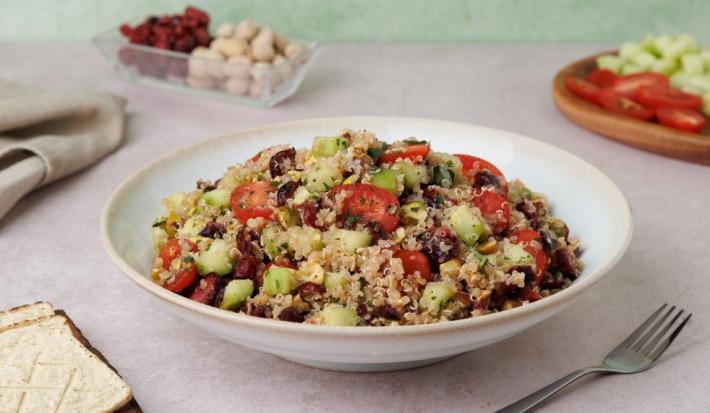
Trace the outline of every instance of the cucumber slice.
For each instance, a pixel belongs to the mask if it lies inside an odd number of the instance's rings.
[[[459,158],[452,155],[446,153],[436,152],[430,152],[427,158],[429,165],[434,166],[442,166],[454,172],[457,184],[462,178],[463,172],[462,164]]]
[[[328,157],[334,155],[339,151],[347,149],[348,144],[347,140],[340,137],[322,137],[315,137],[313,141],[311,153],[314,157]]]
[[[641,67],[635,64],[631,63],[625,63],[622,67],[620,73],[623,75],[627,75],[631,74],[644,72],[645,70]]]
[[[323,285],[325,286],[326,290],[332,294],[338,285],[343,290],[347,289],[350,283],[349,280],[345,274],[337,272],[326,272]]]
[[[507,244],[504,246],[503,253],[504,263],[508,264],[517,265],[523,265],[530,264],[534,263],[534,259],[531,254],[525,251],[523,247],[517,244]]]
[[[415,224],[420,223],[425,221],[428,215],[424,202],[420,201],[416,201],[403,205],[400,209],[400,219],[404,222],[408,224]]]
[[[206,192],[201,195],[201,200],[202,200],[209,205],[221,208],[225,208],[229,207],[230,203],[230,199],[231,193],[224,189],[215,189],[210,191]]]
[[[474,212],[468,205],[460,205],[451,212],[448,218],[448,223],[454,231],[464,243],[470,246],[475,245],[480,238],[487,232],[485,223]]]
[[[335,164],[328,162],[319,162],[313,165],[312,165],[305,175],[306,189],[311,192],[318,193],[326,192],[342,182],[342,171]]]
[[[441,310],[446,303],[455,295],[456,291],[453,286],[446,282],[439,281],[437,282],[430,282],[426,284],[419,303],[420,310],[427,312],[437,312]]]
[[[343,306],[338,304],[328,304],[320,311],[321,320],[321,324],[325,325],[344,326],[356,326],[360,320],[360,318],[355,310]]]
[[[386,168],[382,168],[371,177],[370,184],[371,184],[386,190],[396,196],[400,195],[399,194],[398,187],[398,179],[399,173],[395,170]]]
[[[710,75],[694,75],[683,72],[676,72],[671,76],[670,80],[672,88],[677,88],[690,93],[703,94],[710,91]]]
[[[625,61],[625,59],[615,55],[602,55],[604,56],[599,56],[596,60],[597,67],[600,69],[606,69],[618,74],[620,71],[622,66]]]
[[[652,63],[650,67],[650,71],[664,74],[669,75],[677,69],[678,65],[677,60],[673,59],[657,59]]]
[[[704,64],[703,57],[698,54],[683,54],[680,59],[681,63],[681,67],[684,72],[690,74],[702,75],[704,72]]]
[[[656,45],[654,36],[649,34],[650,35],[646,35],[642,43],[643,49],[657,57],[659,57],[661,54]]]
[[[620,45],[619,51],[619,56],[624,58],[629,59],[638,54],[644,51],[642,44],[635,42],[625,42]]]
[[[239,308],[246,299],[251,296],[254,290],[254,285],[252,280],[244,279],[230,281],[225,288],[222,300],[219,304],[219,308],[230,310]]]
[[[657,61],[657,58],[652,54],[646,51],[641,51],[641,52],[630,58],[630,62],[644,69],[645,70],[649,70],[653,63]]]
[[[274,296],[281,294],[287,294],[291,292],[294,283],[292,278],[294,270],[286,267],[271,266],[264,274],[264,279],[263,290],[267,295]]]
[[[189,217],[185,222],[180,229],[178,229],[177,233],[184,238],[194,237],[198,235],[204,227],[205,224],[203,219],[195,217]]]
[[[196,264],[198,271],[202,276],[211,273],[215,273],[219,275],[225,275],[230,273],[233,269],[233,261],[229,255],[229,247],[226,241],[221,239],[215,239],[204,250],[199,253],[196,259]]]
[[[405,187],[411,189],[422,183],[426,175],[426,167],[423,165],[410,163],[405,161],[399,160],[396,164],[404,176],[403,182]]]
[[[340,251],[348,253],[355,253],[358,248],[364,248],[369,246],[372,240],[372,235],[366,232],[342,229],[331,229],[323,234],[323,239],[326,245],[333,246]]]

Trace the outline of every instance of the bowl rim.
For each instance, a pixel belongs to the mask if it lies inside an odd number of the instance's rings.
[[[579,296],[598,282],[614,267],[627,251],[633,235],[633,214],[625,195],[609,177],[597,168],[579,157],[553,145],[519,134],[474,124],[427,118],[375,116],[348,116],[311,118],[274,123],[243,129],[215,137],[204,139],[173,151],[150,162],[124,179],[108,198],[100,217],[100,234],[104,248],[117,267],[132,281],[159,299],[202,316],[244,327],[302,336],[323,337],[361,338],[391,336],[418,336],[470,331],[498,326],[541,314],[556,306],[563,306]],[[109,220],[117,206],[117,200],[135,183],[164,164],[182,156],[206,144],[238,139],[238,135],[250,134],[281,128],[304,127],[325,122],[360,123],[401,123],[408,122],[413,123],[422,122],[452,127],[471,126],[542,146],[549,150],[571,157],[574,161],[598,174],[608,188],[616,192],[624,207],[616,211],[624,218],[626,227],[619,230],[625,235],[619,249],[594,272],[574,281],[568,288],[536,302],[508,310],[479,317],[428,324],[384,327],[380,326],[332,326],[296,323],[261,318],[223,310],[199,303],[163,288],[134,269],[123,260],[110,240]]]

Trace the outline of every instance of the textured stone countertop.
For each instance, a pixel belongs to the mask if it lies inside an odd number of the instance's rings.
[[[567,121],[553,106],[549,85],[556,70],[572,60],[609,47],[605,46],[449,45],[326,45],[297,94],[274,109],[263,109],[239,106],[132,85],[123,80],[91,43],[0,43],[0,78],[54,87],[83,87],[110,90],[128,98],[127,136],[123,147],[100,163],[24,198],[0,223],[0,309],[44,299],[67,311],[90,340],[125,377],[146,412],[292,411],[381,412],[493,411],[579,367],[595,364],[624,336],[662,302],[676,303],[696,314],[680,337],[655,368],[639,375],[590,378],[564,392],[541,409],[550,412],[647,411],[680,412],[710,411],[710,299],[709,209],[710,205],[710,168],[661,157],[606,140]],[[99,215],[108,196],[123,179],[149,161],[197,140],[252,126],[287,120],[338,115],[395,115],[436,118],[473,123],[509,130],[552,143],[585,159],[610,176],[627,195],[635,215],[635,234],[628,253],[603,281],[563,313],[508,340],[429,367],[393,373],[363,374],[336,373],[307,368],[209,336],[166,312],[116,268],[104,252],[99,237]]]

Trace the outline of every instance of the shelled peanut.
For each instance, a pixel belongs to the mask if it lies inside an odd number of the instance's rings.
[[[287,61],[298,59],[305,51],[304,45],[289,42],[287,38],[275,32],[269,26],[261,27],[251,20],[245,20],[236,25],[229,23],[223,23],[218,27],[215,38],[210,42],[209,47],[198,47],[193,50],[188,65],[188,75],[186,80],[189,85],[205,88],[223,89],[230,93],[238,95],[247,95],[257,98],[270,87],[274,87],[292,76],[298,61],[284,65]]]

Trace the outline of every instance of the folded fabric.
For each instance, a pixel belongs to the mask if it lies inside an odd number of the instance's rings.
[[[125,99],[108,93],[78,90],[45,90],[0,80],[0,218],[20,199],[32,190],[50,183],[75,172],[99,160],[120,145],[123,137]]]

